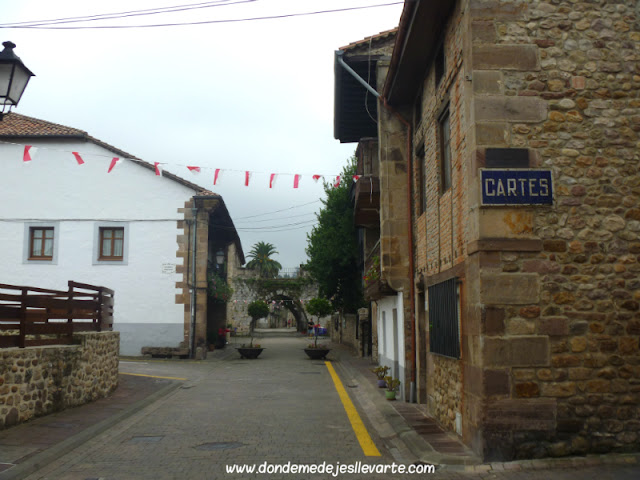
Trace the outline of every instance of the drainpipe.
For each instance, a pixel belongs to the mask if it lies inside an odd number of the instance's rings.
[[[192,238],[191,271],[191,279],[190,322],[190,337],[189,342],[190,358],[195,358],[195,337],[196,315],[196,249],[197,241],[196,243],[197,231],[197,207],[195,207],[195,198],[194,200],[194,207],[191,209],[192,213]]]
[[[411,369],[410,400],[411,404],[416,402],[416,338],[415,313],[415,297],[414,264],[413,227],[411,183],[412,161],[411,143],[412,135],[412,129],[411,124],[388,104],[386,99],[383,97],[351,68],[343,59],[344,52],[339,50],[335,52],[338,63],[360,83],[365,88],[374,96],[381,101],[382,105],[400,121],[407,129],[406,145],[407,165],[407,189],[408,230],[409,264],[410,302],[411,336]]]

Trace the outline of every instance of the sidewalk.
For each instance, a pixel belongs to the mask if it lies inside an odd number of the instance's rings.
[[[387,445],[398,461],[406,463],[423,463],[436,465],[440,473],[445,471],[485,475],[489,473],[500,473],[547,469],[561,469],[612,465],[625,466],[640,466],[640,453],[590,455],[583,457],[566,457],[485,463],[463,444],[457,435],[442,430],[435,420],[426,415],[422,405],[408,403],[402,400],[396,401],[386,401],[383,389],[379,389],[376,384],[377,377],[370,370],[377,365],[371,363],[370,359],[357,357],[347,346],[331,343],[332,352],[329,356],[349,389],[349,394],[354,396],[360,404],[369,421],[369,427],[374,429]]]
[[[455,434],[443,430],[434,419],[426,415],[421,405],[409,403],[402,400],[390,401],[386,400],[383,389],[377,388],[377,378],[370,370],[377,365],[370,364],[370,359],[357,357],[352,354],[346,346],[333,344],[331,355],[344,374],[344,380],[352,387],[349,391],[360,403],[372,426],[381,438],[390,445],[394,445],[406,463],[422,462],[437,465],[475,465],[481,463],[480,459],[469,449],[465,446]]]
[[[0,432],[0,480],[23,478],[39,469],[110,427],[124,420],[181,385],[181,382],[137,376],[119,375],[119,386],[112,395],[94,402],[38,418]]]

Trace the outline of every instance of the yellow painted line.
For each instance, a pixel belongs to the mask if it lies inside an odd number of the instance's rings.
[[[335,370],[329,361],[324,361],[333,380],[336,389],[358,440],[365,456],[382,456],[372,440],[356,409],[345,389]]]
[[[120,375],[124,375],[137,376],[153,378],[161,379],[180,380],[184,381],[188,380],[186,378],[172,377],[162,376],[158,376],[142,374],[129,373],[123,372],[119,372]]]

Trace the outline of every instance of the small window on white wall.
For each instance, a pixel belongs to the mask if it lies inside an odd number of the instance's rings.
[[[46,223],[48,222],[31,222],[25,223],[23,247],[23,263],[57,264],[57,257],[59,238],[59,226],[58,222]]]
[[[116,265],[128,264],[128,252],[129,230],[127,223],[119,222],[101,222],[95,224],[94,231],[93,265]]]

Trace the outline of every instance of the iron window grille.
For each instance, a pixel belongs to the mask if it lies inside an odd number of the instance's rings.
[[[428,302],[429,334],[430,352],[454,358],[460,358],[460,330],[459,326],[460,312],[460,295],[458,278],[453,278],[435,285],[428,287]]]

